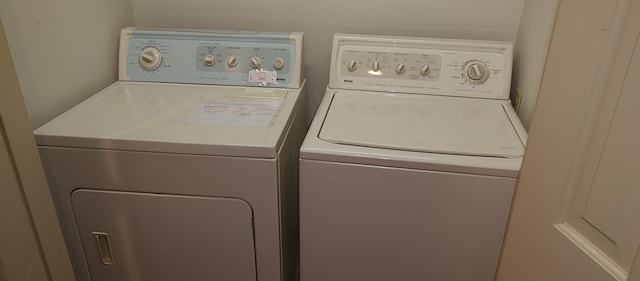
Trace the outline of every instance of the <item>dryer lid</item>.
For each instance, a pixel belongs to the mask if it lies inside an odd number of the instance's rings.
[[[370,92],[342,92],[338,91],[334,96],[319,135],[320,138],[333,143],[409,151],[512,158],[523,156],[524,146],[504,108],[503,101],[468,98]]]

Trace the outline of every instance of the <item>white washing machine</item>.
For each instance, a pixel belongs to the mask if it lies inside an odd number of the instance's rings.
[[[292,280],[296,277],[297,249],[298,150],[306,131],[302,108],[305,89],[301,63],[302,33],[266,33],[126,28],[121,32],[119,80],[38,129],[35,133],[76,275],[78,280],[216,280],[269,281]]]
[[[515,186],[522,159],[527,134],[508,101],[511,75],[512,47],[511,43],[497,42],[335,34],[333,41],[329,85],[301,148],[300,157],[300,199],[301,281],[393,280],[414,281],[436,280],[459,281],[488,281],[494,278]]]

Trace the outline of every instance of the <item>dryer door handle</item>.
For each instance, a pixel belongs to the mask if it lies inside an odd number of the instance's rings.
[[[115,265],[115,262],[108,233],[102,232],[92,232],[94,239],[95,245],[98,255],[99,259],[103,265],[111,266]]]

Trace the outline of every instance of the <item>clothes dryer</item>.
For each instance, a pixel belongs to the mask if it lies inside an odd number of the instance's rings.
[[[494,278],[527,135],[509,101],[512,55],[512,44],[504,42],[335,34],[333,41],[329,85],[300,151],[300,207],[301,281],[394,280],[414,281],[435,280],[464,281],[470,280],[488,281]]]
[[[119,80],[38,129],[34,132],[43,161],[77,279],[86,281],[111,280],[292,280],[296,277],[297,245],[298,150],[306,129],[302,107],[305,93],[301,59],[303,34],[299,33],[270,33],[194,30],[170,30],[126,28],[121,31]]]

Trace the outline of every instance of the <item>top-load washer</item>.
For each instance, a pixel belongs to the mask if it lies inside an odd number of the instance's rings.
[[[301,148],[300,157],[300,197],[301,281],[394,280],[414,281],[423,280],[490,281],[494,278],[518,173],[520,168],[527,134],[509,102],[512,55],[512,44],[503,42],[335,34],[333,41],[329,85]]]
[[[302,34],[125,28],[121,31],[119,80],[35,131],[36,137],[73,265],[78,280],[219,280],[268,281],[293,280],[296,275],[297,253],[297,215],[298,151],[306,130],[302,105],[305,91],[301,60]]]

